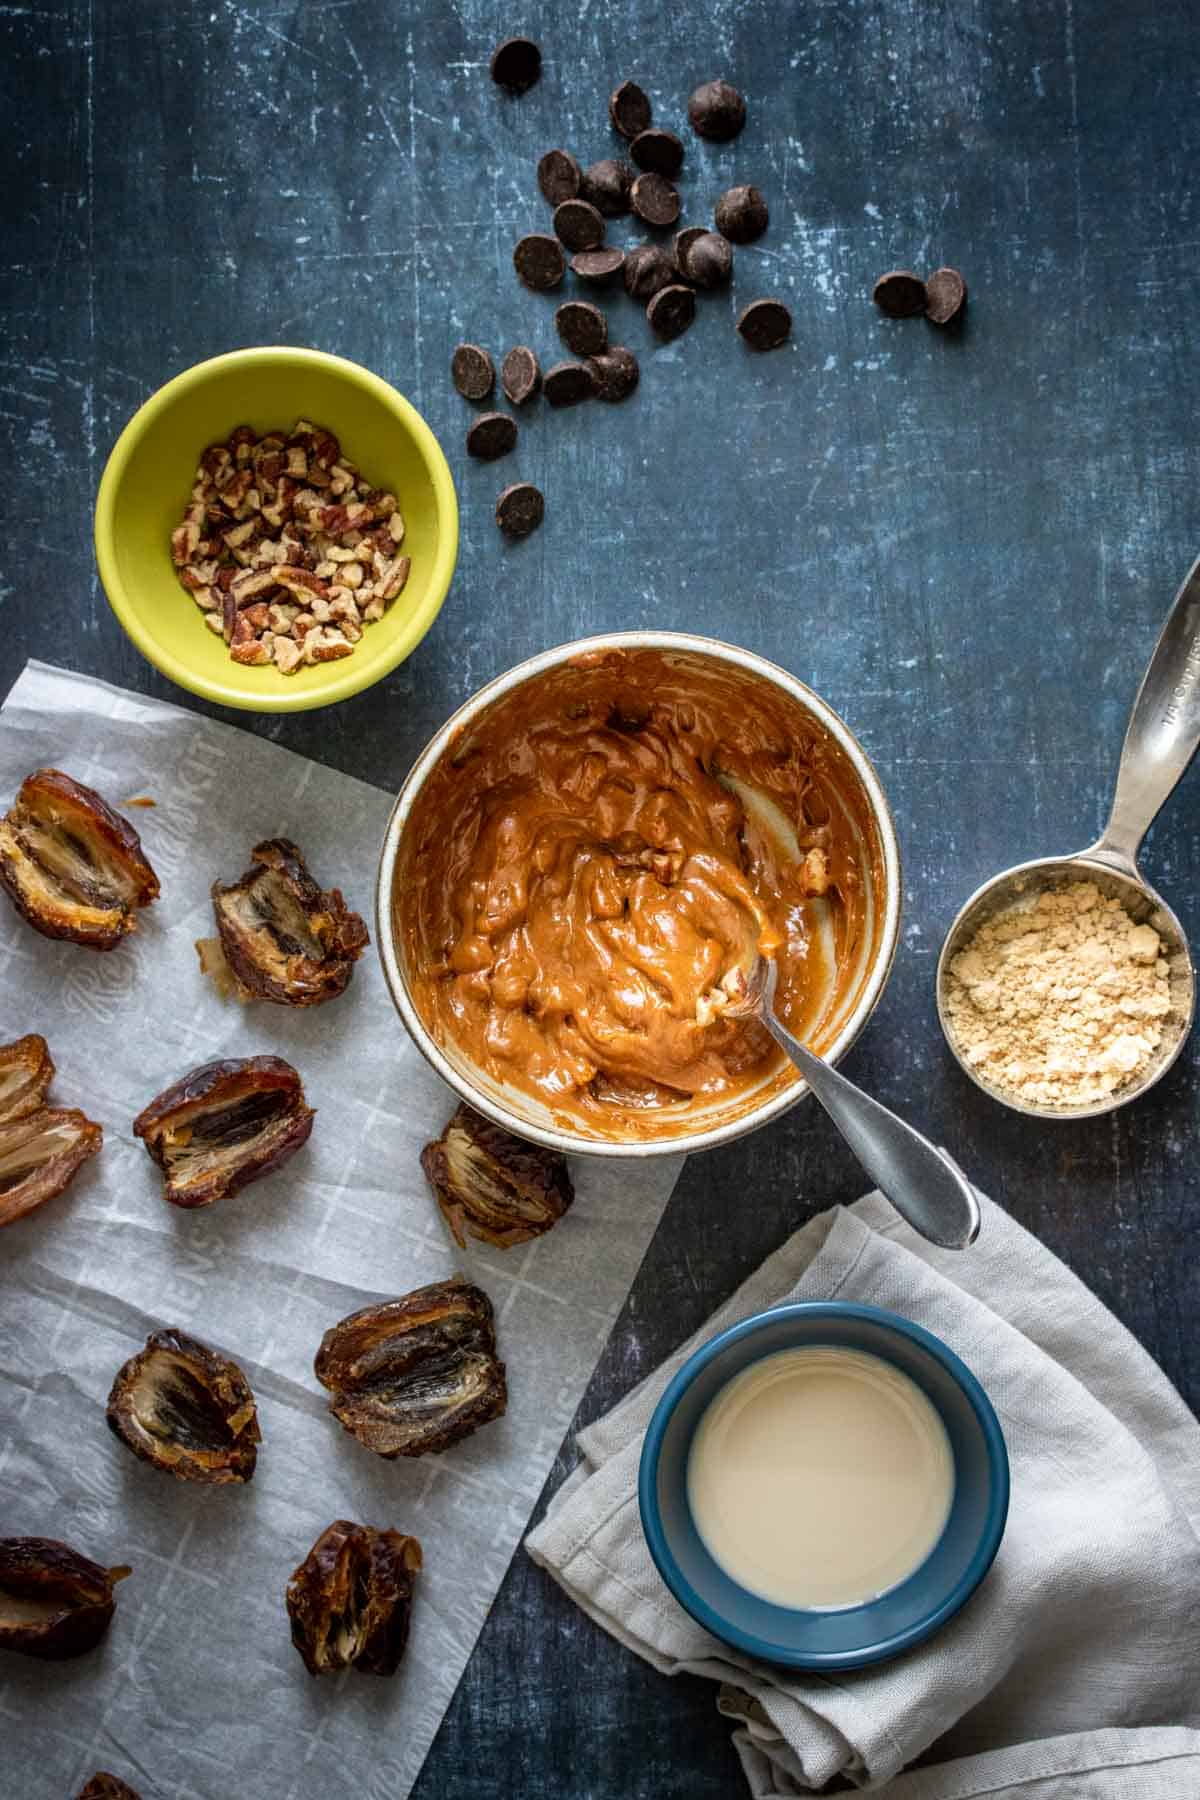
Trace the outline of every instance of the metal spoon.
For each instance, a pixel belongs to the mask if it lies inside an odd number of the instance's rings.
[[[725,1009],[725,1017],[756,1015],[803,1076],[868,1175],[915,1230],[942,1247],[961,1250],[975,1240],[980,1226],[980,1206],[970,1182],[946,1151],[938,1147],[805,1046],[784,1027],[773,1010],[779,969],[774,960],[758,956],[734,987],[734,997]]]
[[[948,1044],[965,1072],[985,1091],[1019,1111],[1045,1118],[1077,1118],[1106,1113],[1140,1096],[1166,1073],[1182,1048],[1195,1013],[1195,976],[1185,933],[1176,915],[1141,873],[1136,859],[1144,836],[1200,746],[1200,558],[1178,591],[1134,703],[1121,754],[1110,817],[1098,841],[1070,856],[1035,859],[1001,872],[972,893],[951,924],[939,958],[936,977],[938,1013]],[[1032,902],[1045,887],[1084,878],[1118,899],[1136,923],[1150,923],[1162,938],[1170,975],[1171,1012],[1162,1020],[1162,1038],[1144,1074],[1100,1102],[1071,1108],[1042,1106],[1018,1101],[992,1087],[958,1050],[945,1008],[949,964],[984,923],[1016,903]]]

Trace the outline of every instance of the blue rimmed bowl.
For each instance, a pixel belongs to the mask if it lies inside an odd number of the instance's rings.
[[[655,1564],[674,1597],[707,1631],[742,1652],[788,1667],[830,1671],[880,1663],[927,1639],[959,1611],[983,1580],[999,1549],[1008,1511],[1010,1465],[996,1414],[978,1380],[940,1338],[899,1315],[879,1308],[845,1302],[803,1302],[782,1305],[735,1325],[704,1345],[681,1367],[663,1394],[648,1427],[640,1463],[639,1500],[643,1529]],[[947,1525],[930,1555],[906,1581],[870,1602],[835,1610],[801,1610],[775,1604],[737,1584],[709,1554],[693,1522],[687,1499],[687,1466],[694,1433],[711,1400],[739,1372],[775,1352],[811,1345],[837,1346],[876,1355],[910,1377],[930,1400],[946,1428],[954,1458],[955,1490]]]

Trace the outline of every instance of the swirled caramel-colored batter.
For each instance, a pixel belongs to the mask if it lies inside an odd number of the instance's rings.
[[[837,1012],[864,923],[864,882],[873,839],[861,790],[841,754],[797,703],[732,668],[692,654],[638,650],[584,656],[504,695],[432,772],[415,805],[393,899],[410,989],[430,1033],[500,1082],[534,1093],[567,1125],[612,1138],[679,1129],[680,1108],[728,1099],[788,1068],[761,1024],[725,1017],[726,978],[757,949],[780,960],[779,1009],[793,1030],[820,1046],[822,1022]]]

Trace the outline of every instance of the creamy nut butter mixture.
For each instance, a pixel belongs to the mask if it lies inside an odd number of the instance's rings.
[[[785,1067],[780,1054],[757,1021],[727,1018],[725,979],[757,949],[780,959],[779,1011],[793,1030],[820,1043],[821,1025],[843,992],[864,924],[864,845],[873,842],[862,794],[840,754],[795,702],[701,659],[651,650],[589,654],[504,696],[430,776],[416,804],[407,865],[398,873],[395,901],[413,997],[430,1030],[496,1078],[532,1092],[570,1123],[622,1135],[678,1128],[680,1107],[735,1095]],[[745,804],[747,790],[783,815],[782,833],[764,824],[761,807]]]

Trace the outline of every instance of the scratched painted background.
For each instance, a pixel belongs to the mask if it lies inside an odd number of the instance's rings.
[[[1041,1129],[1003,1113],[958,1075],[938,1037],[930,984],[939,937],[966,891],[1003,862],[1086,843],[1097,831],[1128,705],[1173,590],[1200,545],[1198,458],[1200,37],[1189,1],[810,0],[802,9],[749,0],[643,7],[630,0],[530,1],[515,15],[486,0],[405,9],[380,0],[41,0],[0,6],[0,87],[8,143],[4,187],[0,665],[5,687],[32,653],[156,693],[167,688],[118,632],[93,573],[89,509],[105,455],[128,414],[165,378],[203,356],[256,340],[310,343],[363,360],[408,393],[440,434],[460,485],[464,530],[458,575],[438,624],[409,666],[350,704],[261,726],[290,747],[394,788],[432,728],[482,680],[543,645],[592,629],[648,624],[707,630],[771,655],[811,681],[852,722],[879,764],[898,816],[907,868],[904,948],[883,1005],[847,1067],[946,1141],[996,1197],[1063,1255],[1145,1342],[1195,1406],[1200,1399],[1194,1050],[1143,1105],[1107,1120]],[[627,75],[649,88],[659,122],[685,131],[684,220],[699,220],[734,179],[760,184],[773,210],[768,236],[737,255],[734,293],[705,300],[692,333],[661,349],[624,295],[612,304],[613,335],[643,356],[642,389],[625,407],[522,415],[519,451],[502,466],[469,466],[461,445],[470,410],[450,388],[446,365],[459,337],[553,352],[552,302],[524,293],[510,270],[511,242],[547,218],[533,178],[537,156],[559,142],[588,160],[614,151],[605,97]],[[418,1799],[729,1797],[740,1779],[707,1687],[657,1678],[609,1642],[519,1555],[420,1781]],[[813,1208],[858,1194],[862,1178],[830,1130],[810,1108],[687,1169],[581,1412],[592,1417],[650,1368]],[[972,288],[969,324],[956,338],[877,317],[868,290],[887,266],[961,266]],[[1190,929],[1200,932],[1196,772],[1152,835],[1146,864]],[[750,124],[733,147],[703,147],[682,125],[687,91],[720,72],[747,91]],[[753,359],[732,333],[736,309],[761,293],[784,296],[796,316],[789,349]],[[520,474],[546,490],[546,526],[527,544],[505,547],[490,518],[497,488]],[[486,79],[491,46],[521,27],[543,42],[543,82],[513,102]]]

